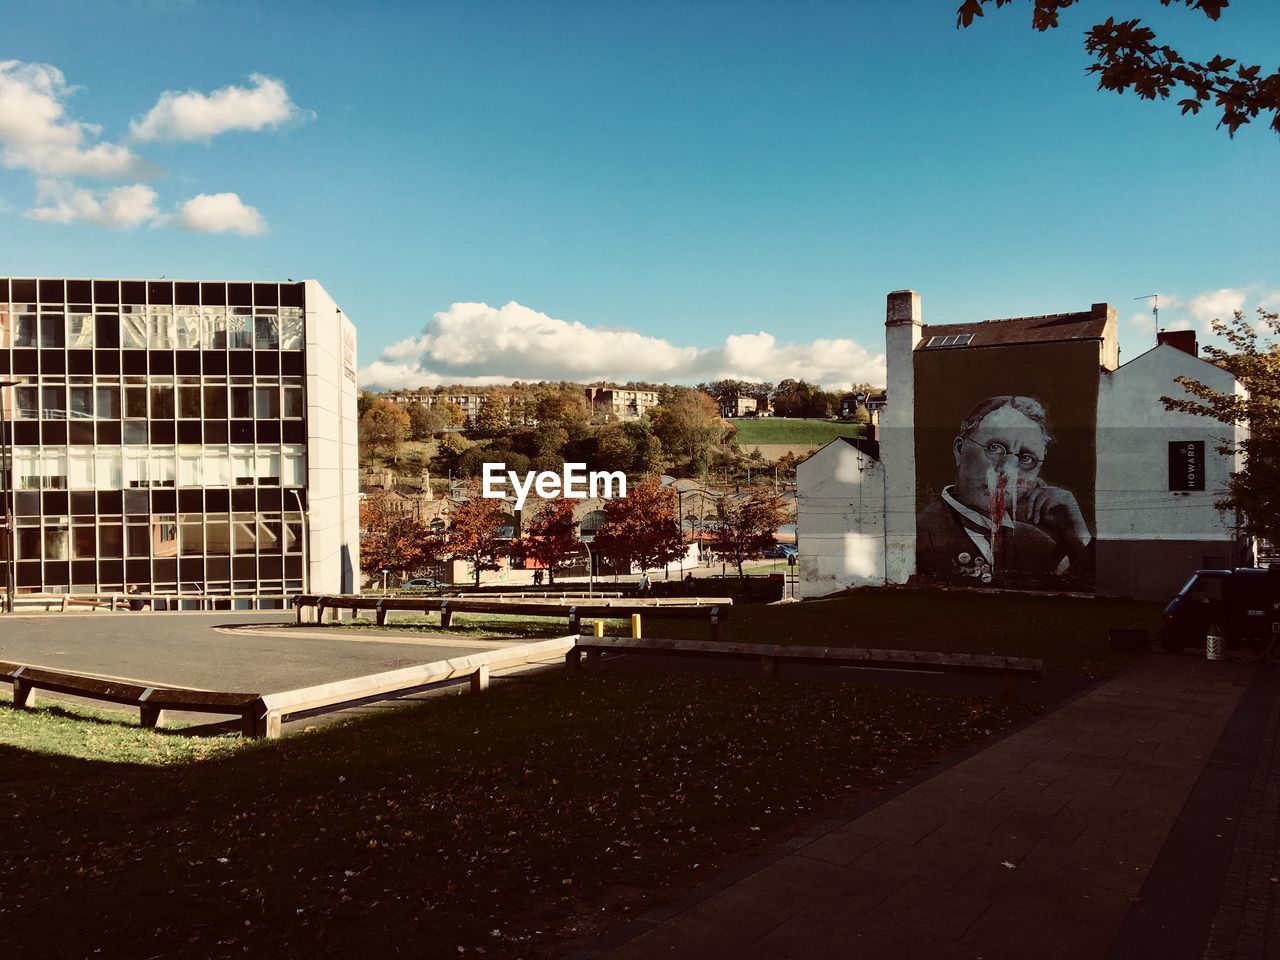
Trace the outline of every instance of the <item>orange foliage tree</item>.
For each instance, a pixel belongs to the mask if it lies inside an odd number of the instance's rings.
[[[555,569],[577,553],[581,542],[578,538],[573,501],[563,497],[545,501],[537,516],[529,523],[526,534],[519,543],[519,549],[526,556],[547,567],[550,580],[554,584]]]
[[[639,483],[628,487],[628,496],[608,501],[603,507],[605,518],[594,540],[594,547],[602,555],[616,561],[630,561],[644,569],[662,567],[681,558],[686,553],[686,544],[676,516],[677,495],[672,489],[661,486],[656,477],[648,477]]]
[[[507,544],[498,538],[509,517],[502,508],[501,501],[483,498],[474,494],[453,512],[441,554],[444,559],[464,561],[471,565],[478,588],[482,571],[500,569],[499,557],[507,551]]]

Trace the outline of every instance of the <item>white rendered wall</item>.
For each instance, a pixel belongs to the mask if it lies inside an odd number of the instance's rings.
[[[1242,431],[1210,419],[1165,409],[1159,397],[1190,397],[1174,379],[1179,376],[1192,377],[1220,391],[1244,392],[1232,375],[1218,367],[1171,346],[1161,345],[1101,377],[1098,410],[1096,518],[1098,540],[1230,540],[1234,519],[1213,506],[1225,490],[1232,470],[1240,469],[1236,459],[1219,455],[1215,449],[1225,438],[1235,442],[1243,438]],[[1168,490],[1168,442],[1202,439],[1205,443],[1205,491],[1177,492]]]
[[[833,441],[797,467],[797,539],[799,547],[799,595],[802,599],[827,595],[852,586],[881,585],[885,582],[885,560],[884,515],[885,471],[883,465],[843,440]]]
[[[890,480],[885,555],[885,571],[889,583],[904,583],[915,573],[916,553],[916,499],[914,350],[922,336],[922,313],[919,293],[909,290],[891,292],[888,296],[886,319],[887,403],[881,414],[879,435],[881,459]]]
[[[306,349],[307,458],[309,562],[306,589],[313,593],[351,593],[359,591],[359,522],[357,405],[355,328],[316,280],[306,281],[305,343]]]

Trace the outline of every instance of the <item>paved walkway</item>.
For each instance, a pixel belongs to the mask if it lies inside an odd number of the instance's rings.
[[[1128,671],[990,746],[847,820],[834,821],[767,858],[705,887],[679,903],[650,914],[579,953],[579,957],[645,960],[655,957],[824,958],[1014,959],[1018,958],[1107,958],[1133,908],[1142,901],[1144,885],[1258,669],[1233,662],[1209,662],[1188,656],[1150,656]],[[1223,843],[1224,865],[1236,843],[1237,903],[1224,899],[1206,955],[1214,959],[1275,956],[1253,950],[1266,941],[1259,910],[1275,910],[1275,812],[1280,769],[1260,766],[1244,806],[1253,811],[1251,825]],[[1258,904],[1260,885],[1271,900]],[[1196,952],[1206,951],[1207,928]]]

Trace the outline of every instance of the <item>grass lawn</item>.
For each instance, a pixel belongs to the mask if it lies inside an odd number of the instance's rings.
[[[840,436],[863,436],[865,426],[858,424],[818,419],[765,418],[736,418],[729,421],[739,430],[736,439],[742,451],[747,452],[751,446],[759,444],[824,444]]]
[[[832,804],[897,781],[970,742],[1033,713],[1034,708],[982,699],[830,684],[762,683],[722,677],[556,674],[497,681],[486,697],[454,695],[268,742],[241,743],[199,760],[173,762],[171,734],[141,736],[98,712],[82,723],[103,733],[89,752],[69,741],[58,714],[0,715],[0,923],[7,948],[24,957],[414,956],[523,958],[562,955],[577,942],[662,898],[662,888],[684,888],[829,812]]]
[[[1050,671],[1089,677],[1108,676],[1132,662],[1131,657],[1109,651],[1109,627],[1146,628],[1154,638],[1163,608],[1160,603],[1094,598],[866,588],[823,599],[775,605],[735,605],[723,628],[724,640],[920,650],[1042,658]],[[707,639],[705,624],[683,621],[666,621],[654,627],[655,635],[673,638]]]

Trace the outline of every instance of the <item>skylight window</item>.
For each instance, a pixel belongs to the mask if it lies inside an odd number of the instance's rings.
[[[928,349],[934,348],[957,347],[963,347],[969,345],[973,337],[972,333],[961,335],[934,336],[924,345]]]

